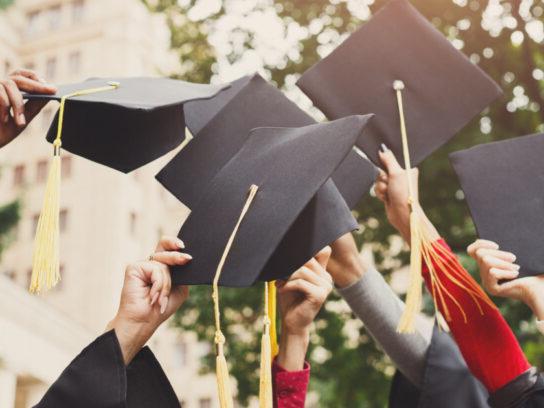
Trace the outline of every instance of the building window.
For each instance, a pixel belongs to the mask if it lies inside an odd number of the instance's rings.
[[[39,183],[44,183],[47,177],[47,172],[48,164],[47,160],[41,160],[37,162],[36,173],[36,181]]]
[[[132,236],[136,235],[137,227],[137,214],[133,212],[130,215],[130,227],[129,225],[130,233]]]
[[[4,72],[5,76],[8,76],[11,72],[11,63],[9,61],[5,61],[4,64]]]
[[[73,157],[65,155],[61,157],[61,171],[63,179],[70,177],[72,173],[72,158]]]
[[[84,17],[85,9],[85,1],[83,0],[75,0],[72,5],[72,21],[75,23],[82,21]]]
[[[47,17],[48,25],[49,29],[54,30],[59,28],[61,24],[61,5],[57,5],[52,7],[47,10]]]
[[[59,230],[60,232],[64,232],[67,230],[68,224],[68,210],[66,209],[62,209],[59,213]]]
[[[34,237],[36,233],[39,220],[40,214],[35,214],[32,219],[32,237]]]
[[[199,408],[211,408],[212,406],[211,399],[209,398],[202,398],[200,399],[199,400]]]
[[[69,74],[74,75],[78,74],[80,72],[81,60],[81,53],[78,51],[74,51],[69,54],[68,64]]]
[[[6,277],[12,281],[15,281],[16,279],[16,274],[15,270],[7,270],[9,271],[5,271],[4,274]]]
[[[40,11],[33,11],[27,14],[27,34],[30,35],[37,33],[39,30]]]
[[[26,277],[27,277],[26,281],[28,289],[31,285],[32,275],[32,268],[29,268],[26,273]]]
[[[184,341],[183,341],[179,343],[178,347],[175,348],[176,354],[175,358],[180,367],[186,367],[188,364],[189,349],[189,345]]]
[[[45,73],[48,80],[54,79],[56,77],[57,69],[57,60],[55,57],[51,57],[47,59],[46,64],[46,68]]]
[[[25,180],[25,166],[23,165],[17,165],[14,169],[13,183],[14,187],[18,187],[24,184]]]

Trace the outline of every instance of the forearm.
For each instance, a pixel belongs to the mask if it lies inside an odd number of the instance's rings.
[[[413,334],[399,334],[396,329],[404,308],[403,304],[384,279],[376,270],[369,270],[358,281],[347,287],[337,289],[349,305],[355,314],[361,319],[369,333],[391,359],[397,368],[415,385],[421,385],[425,367],[426,355],[430,341],[417,332]]]
[[[277,364],[284,368],[287,371],[299,371],[303,369],[309,342],[309,330],[304,334],[291,334],[284,328],[282,328],[279,349],[280,350],[276,360]]]
[[[497,390],[524,372],[530,367],[512,331],[500,313],[498,309],[479,299],[475,298],[464,288],[460,286],[449,278],[452,268],[462,274],[456,279],[468,286],[476,283],[470,275],[459,263],[457,259],[443,240],[438,240],[434,244],[440,260],[432,264],[437,279],[443,285],[440,296],[432,290],[432,279],[428,265],[424,265],[423,276],[430,293],[436,297],[436,302],[441,313],[446,317],[449,313],[450,318],[448,322],[450,329],[471,371],[486,387],[491,392]]]

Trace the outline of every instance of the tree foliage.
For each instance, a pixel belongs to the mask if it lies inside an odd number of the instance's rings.
[[[421,201],[433,221],[455,251],[460,254],[475,237],[475,231],[457,181],[447,157],[450,152],[486,142],[544,131],[544,52],[544,0],[412,0],[413,4],[462,51],[497,81],[504,89],[504,97],[477,117],[449,143],[421,165]],[[350,0],[255,0],[245,2],[242,18],[251,19],[258,13],[273,12],[284,29],[278,42],[287,41],[294,31],[300,35],[297,43],[285,54],[271,62],[265,57],[268,51],[259,40],[259,28],[245,23],[222,32],[226,45],[219,49],[208,40],[220,30],[236,2],[225,0],[203,17],[191,18],[194,10],[199,7],[199,1],[155,0],[150,8],[165,14],[171,31],[172,47],[178,54],[183,68],[177,77],[207,83],[220,69],[219,63],[233,63],[249,52],[260,56],[263,68],[278,86],[291,89],[296,78],[305,70],[324,56],[384,4],[385,0],[370,2]],[[321,407],[352,406],[378,407],[386,404],[388,383],[392,371],[389,363],[349,313],[339,310],[341,303],[333,298],[318,318],[312,344],[312,388],[319,391]],[[261,287],[245,290],[223,289],[221,295],[231,368],[238,382],[240,398],[243,404],[250,395],[256,395],[257,386],[258,346],[262,300]],[[387,223],[380,202],[369,196],[356,211],[362,230],[357,236],[358,243],[372,248],[378,267],[387,273],[406,262],[406,252],[392,253],[391,242],[395,232]],[[196,288],[188,305],[178,317],[178,325],[196,331],[201,339],[212,342],[213,336],[210,293],[207,288]],[[527,323],[531,315],[526,308],[508,301],[499,301],[500,307],[514,329],[532,363],[544,365],[544,347],[538,343],[534,327]],[[465,265],[473,272],[476,266],[464,257]],[[213,353],[212,349],[207,358],[211,368]]]
[[[17,224],[19,220],[20,216],[20,205],[19,201],[15,201],[4,205],[0,207],[0,256],[7,247],[11,240],[13,238],[11,234],[14,228]]]

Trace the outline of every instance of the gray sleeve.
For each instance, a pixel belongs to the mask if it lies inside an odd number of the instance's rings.
[[[396,328],[405,306],[384,279],[382,275],[375,270],[368,270],[361,279],[348,287],[339,289],[339,293],[346,301],[354,313],[361,319],[369,333],[390,358],[398,369],[416,386],[421,385],[425,367],[426,355],[430,340],[425,338],[418,330],[412,334],[398,334]]]

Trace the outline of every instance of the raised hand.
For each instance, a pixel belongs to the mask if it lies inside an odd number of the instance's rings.
[[[278,282],[278,299],[282,320],[282,327],[280,343],[280,353],[277,360],[279,365],[290,371],[302,370],[309,341],[310,328],[316,316],[333,288],[333,281],[326,269],[331,252],[330,247],[326,247],[296,272],[286,281]]]
[[[491,294],[495,296],[511,298],[521,301],[528,305],[533,311],[539,320],[544,320],[544,276],[534,276],[516,279],[519,275],[520,266],[515,263],[516,256],[509,252],[500,250],[499,245],[491,241],[479,239],[470,245],[467,250],[468,254],[477,261],[483,286]]]
[[[126,363],[130,362],[134,356],[154,333],[156,329],[178,309],[188,297],[188,287],[184,286],[172,288],[169,266],[186,264],[192,259],[190,255],[178,252],[184,245],[178,238],[166,237],[159,242],[154,253],[149,260],[133,263],[126,268],[119,309],[114,319],[108,324],[108,329],[114,329],[121,345]]]
[[[0,148],[9,143],[19,135],[48,102],[46,101],[30,101],[25,104],[21,92],[48,94],[56,94],[56,87],[49,85],[32,71],[24,69],[19,69],[10,74],[7,78],[0,80]]]

